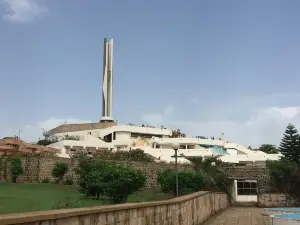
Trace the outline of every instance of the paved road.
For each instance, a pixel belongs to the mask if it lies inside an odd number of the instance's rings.
[[[261,208],[236,207],[235,207],[230,207],[210,219],[203,224],[206,225],[269,225],[269,217],[266,217],[262,215],[263,209]]]

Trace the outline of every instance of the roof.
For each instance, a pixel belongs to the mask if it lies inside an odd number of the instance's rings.
[[[22,152],[26,153],[31,152],[35,152],[39,153],[41,152],[54,153],[58,153],[59,151],[58,149],[44,146],[39,145],[35,144],[27,143],[21,140],[17,139],[0,139],[0,151],[3,152]]]
[[[53,135],[59,133],[73,132],[80,131],[89,130],[100,129],[104,129],[112,126],[116,126],[118,124],[115,122],[109,122],[103,123],[99,122],[101,123],[91,123],[73,124],[64,124],[52,129],[47,132],[51,135]]]

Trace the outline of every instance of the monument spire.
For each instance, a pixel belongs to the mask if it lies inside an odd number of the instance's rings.
[[[102,94],[102,118],[100,122],[111,122],[113,121],[112,116],[112,99],[113,79],[113,39],[108,40],[106,37],[104,40],[104,48],[103,69],[103,73]]]

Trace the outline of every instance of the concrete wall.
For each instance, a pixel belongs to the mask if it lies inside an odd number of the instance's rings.
[[[296,201],[289,196],[289,195],[281,193],[263,193],[265,194],[260,194],[258,197],[258,206],[261,207],[267,207],[265,208],[272,207],[288,207],[295,206]]]
[[[0,225],[14,224],[35,225],[37,224],[50,225],[54,224],[59,225],[115,225],[176,225],[182,224],[187,225],[196,225],[200,224],[219,211],[228,207],[229,203],[226,195],[222,193],[202,192],[199,192],[176,198],[170,200],[146,203],[125,204],[117,205],[85,208],[79,209],[55,210],[40,212],[36,212],[17,214],[0,215]]]

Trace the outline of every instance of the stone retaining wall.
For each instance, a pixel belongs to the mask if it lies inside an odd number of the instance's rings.
[[[41,181],[46,178],[53,179],[51,173],[52,169],[55,165],[56,162],[66,162],[69,167],[69,171],[68,175],[71,175],[75,177],[73,170],[77,165],[77,159],[70,159],[54,157],[23,157],[22,162],[24,170],[24,174],[18,178],[20,182],[34,182]],[[224,167],[225,171],[228,176],[233,179],[254,179],[258,181],[258,187],[260,193],[264,193],[268,191],[269,187],[268,187],[270,178],[269,173],[266,167],[248,166],[234,166],[232,167]],[[157,187],[156,177],[158,170],[171,169],[175,169],[175,165],[166,163],[143,162],[131,161],[119,161],[116,163],[125,165],[134,168],[139,169],[144,172],[147,178],[146,187],[149,188]],[[5,167],[1,161],[0,157],[0,180],[10,180],[10,162],[7,162]],[[179,171],[194,171],[193,167],[189,164],[178,164]]]
[[[265,166],[235,166],[231,167],[228,167],[224,168],[226,173],[227,174],[229,178],[236,180],[241,180],[245,179],[252,180],[257,180],[257,184],[259,192],[260,193],[264,193],[269,191],[270,187],[270,174],[268,170]]]
[[[226,208],[230,205],[227,196],[223,193],[201,192],[191,194],[170,200],[146,203],[123,204],[117,205],[76,209],[58,210],[17,214],[0,215],[0,224],[3,225],[13,224],[34,225],[38,224],[49,225],[55,224],[58,225],[127,225],[178,225],[182,224],[187,225],[199,225],[217,212]]]
[[[295,200],[288,195],[287,194],[279,193],[263,193],[265,194],[260,194],[258,197],[258,206],[261,207],[267,207],[265,208],[272,207],[288,207],[295,206],[296,202],[296,200]]]
[[[72,175],[75,181],[76,177],[73,170],[77,166],[78,160],[76,159],[70,159],[54,157],[21,157],[24,174],[18,178],[18,182],[41,182],[43,179],[48,178],[53,181],[53,178],[51,172],[57,162],[64,162],[68,164],[69,170],[68,175]],[[130,167],[134,168],[139,169],[146,175],[147,179],[145,188],[150,188],[157,187],[156,175],[159,170],[163,170],[168,168],[175,169],[175,164],[160,163],[146,162],[124,161],[118,161],[117,164],[121,164]],[[10,180],[10,162],[0,161],[0,181]],[[179,171],[193,171],[191,165],[187,164],[179,164],[178,167]]]

